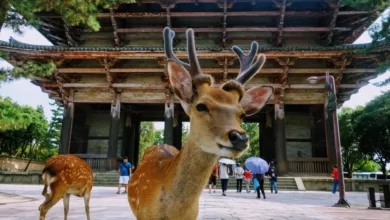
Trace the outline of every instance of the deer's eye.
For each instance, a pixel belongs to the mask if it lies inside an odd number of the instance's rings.
[[[208,111],[208,109],[206,105],[204,104],[197,104],[196,108],[199,112],[204,111]]]

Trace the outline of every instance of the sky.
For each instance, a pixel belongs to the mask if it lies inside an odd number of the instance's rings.
[[[0,96],[5,97],[10,97],[16,102],[22,105],[29,105],[35,107],[39,105],[43,106],[46,118],[50,120],[52,114],[50,110],[53,107],[48,104],[54,102],[48,98],[48,94],[42,92],[40,88],[34,85],[27,79],[23,79],[12,82],[0,84]],[[349,107],[354,108],[360,105],[364,106],[366,104],[371,100],[382,93],[384,91],[390,90],[390,86],[382,87],[377,87],[372,84],[378,82],[390,77],[390,71],[389,71],[375,79],[371,80],[369,84],[361,88],[357,93],[352,95],[349,100],[344,103],[342,107]],[[0,40],[4,41],[8,41],[11,36],[15,39],[24,43],[40,45],[53,45],[35,29],[26,27],[21,30],[25,33],[20,35],[14,32],[9,28],[3,27],[0,31]],[[372,40],[366,30],[353,44],[369,43]],[[10,64],[5,61],[0,59],[0,68],[13,68]],[[155,124],[156,129],[162,129],[165,127],[161,121]],[[390,14],[390,7],[383,14]],[[374,22],[378,22],[380,18],[379,18]]]

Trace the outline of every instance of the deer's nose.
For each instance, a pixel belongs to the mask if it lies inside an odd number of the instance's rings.
[[[234,148],[238,150],[242,150],[246,148],[247,147],[248,135],[246,133],[242,134],[241,135],[238,131],[232,130],[234,131],[229,132],[228,136],[230,141]]]

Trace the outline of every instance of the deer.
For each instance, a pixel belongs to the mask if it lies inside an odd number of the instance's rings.
[[[45,198],[45,201],[39,206],[40,216],[40,220],[44,220],[48,211],[52,207],[61,199],[63,199],[64,205],[64,219],[66,220],[69,212],[69,207],[70,195],[73,195],[84,198],[85,208],[87,219],[90,220],[89,207],[89,202],[94,181],[92,169],[89,166],[85,161],[78,157],[73,155],[57,155],[52,157],[46,162],[42,173],[42,177],[44,184],[42,194]],[[50,191],[48,194],[48,188]]]
[[[245,116],[249,116],[257,113],[264,107],[274,91],[273,87],[265,86],[255,87],[245,91],[245,85],[264,65],[266,58],[264,54],[257,55],[258,46],[257,42],[252,42],[248,56],[237,46],[232,47],[233,52],[237,55],[240,62],[240,71],[236,79],[227,81],[221,85],[215,84],[212,76],[202,73],[196,53],[194,31],[190,28],[186,32],[188,59],[189,63],[179,60],[173,52],[173,40],[175,33],[167,26],[163,32],[165,54],[167,59],[166,65],[170,84],[174,93],[180,100],[181,106],[190,119],[190,131],[187,139],[180,151],[173,146],[163,144],[147,148],[141,162],[131,178],[128,190],[128,200],[131,210],[138,220],[153,219],[181,219],[194,220],[198,217],[199,199],[206,185],[213,167],[220,157],[238,158],[245,153],[249,146],[249,137],[241,125]]]

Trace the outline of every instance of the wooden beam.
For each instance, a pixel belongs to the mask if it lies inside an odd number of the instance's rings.
[[[162,51],[155,51],[151,49],[150,51],[124,51],[126,50],[118,51],[68,51],[46,50],[34,50],[17,48],[5,46],[0,46],[0,49],[12,53],[19,54],[29,59],[46,59],[49,57],[62,57],[68,59],[98,59],[110,57],[114,57],[117,59],[156,59],[156,57],[165,57],[165,53]],[[333,56],[339,56],[348,52],[353,52],[353,49],[347,49],[343,50],[283,50],[263,51],[262,53],[266,55],[267,59],[275,59],[275,57],[297,57],[301,59],[328,59]],[[197,55],[199,59],[214,59],[218,57],[237,57],[231,50],[215,51],[210,51],[203,50],[201,51],[197,51]],[[371,54],[373,55],[352,55],[356,59],[361,59],[374,58],[378,55]],[[186,51],[175,51],[176,56],[179,58],[188,58]],[[245,50],[243,51],[247,53],[249,51]]]
[[[334,34],[333,29],[335,28],[338,15],[339,14],[340,0],[336,0],[338,1],[335,3],[329,3],[331,7],[332,9],[333,7],[333,15],[331,20],[329,24],[329,31],[325,39],[325,45],[330,45],[332,43],[332,39]]]
[[[373,13],[369,15],[367,20],[364,21],[358,28],[353,30],[352,34],[350,36],[345,38],[344,41],[345,44],[352,44],[366,29],[367,28],[371,25],[372,18],[376,17],[375,16],[375,14]]]
[[[282,0],[282,1],[279,20],[278,25],[278,31],[276,43],[277,46],[281,46],[282,44],[283,38],[283,32],[284,20],[286,9],[286,1],[288,0]]]
[[[120,120],[121,111],[120,113],[121,105],[120,96],[121,95],[117,94],[115,100],[111,105],[110,120],[109,137],[107,154],[107,158],[112,159],[110,160],[116,161],[117,157],[118,145],[118,137]],[[116,163],[114,168],[114,164],[109,164],[109,170],[113,170],[117,168],[116,165],[117,165]]]
[[[167,12],[138,12],[118,13],[118,12],[113,15],[118,18],[130,18],[134,17],[139,18],[166,17]],[[280,16],[280,12],[276,11],[243,11],[241,12],[227,12],[226,16],[233,16],[231,17],[240,16],[238,17],[247,16],[253,17],[258,16]],[[170,15],[172,17],[222,17],[224,13],[222,12],[171,12]],[[306,16],[304,17],[311,16],[315,17],[322,16],[328,16],[332,14],[332,12],[318,11],[288,11],[284,13],[287,16]],[[368,11],[340,11],[339,15],[345,16],[346,15],[355,15],[368,14],[372,12]],[[101,13],[96,16],[99,18],[109,18],[111,14],[107,13]],[[41,15],[39,17],[51,18],[55,18],[59,16],[45,15]]]
[[[164,68],[111,68],[109,73],[157,73],[164,74]],[[321,68],[290,68],[289,71],[290,74],[323,74],[328,71],[331,73],[339,73],[339,70],[335,69]],[[103,68],[58,68],[58,73],[89,73],[93,74],[98,73],[104,74],[107,71]],[[343,71],[343,73],[353,74],[356,73],[376,73],[376,69],[352,68],[348,68]],[[283,68],[263,68],[259,73],[272,73],[279,74],[284,72]],[[224,73],[226,72],[225,68],[202,68],[203,73]],[[227,73],[239,73],[239,68],[227,68]],[[224,57],[220,65],[224,65],[226,57]]]
[[[117,28],[118,30],[117,25],[114,15],[114,9],[112,8],[108,9],[110,10],[110,17],[113,29],[114,45],[116,46],[120,46],[121,44],[120,39],[118,35]]]
[[[115,88],[129,88],[140,89],[144,88],[163,89],[166,87],[163,83],[146,83],[142,84],[126,83],[114,83],[111,85]],[[65,88],[106,88],[110,87],[108,83],[64,83],[63,86]],[[320,89],[324,88],[324,84],[287,84],[285,89]],[[248,83],[246,86],[247,89],[259,86],[271,86],[275,88],[280,88],[283,86],[280,84],[252,84]],[[354,88],[358,87],[358,84],[340,84],[339,88]],[[221,84],[215,84],[212,86],[217,87],[221,86]]]
[[[278,32],[280,28],[274,27],[233,27],[229,28],[226,28],[226,32]],[[287,32],[327,32],[330,30],[329,27],[286,27],[281,30]],[[161,33],[162,27],[160,28],[122,28],[118,29],[118,33]],[[196,32],[201,32],[208,33],[217,32],[221,32],[225,29],[221,28],[192,28]],[[352,29],[348,27],[336,27],[332,30],[343,31],[349,31]],[[178,33],[182,33],[186,32],[188,28],[173,28],[173,32],[174,31]]]
[[[68,45],[71,46],[76,46],[75,42],[71,35],[70,34],[69,28],[64,19],[62,17],[63,26],[65,31],[65,35],[67,40]]]

